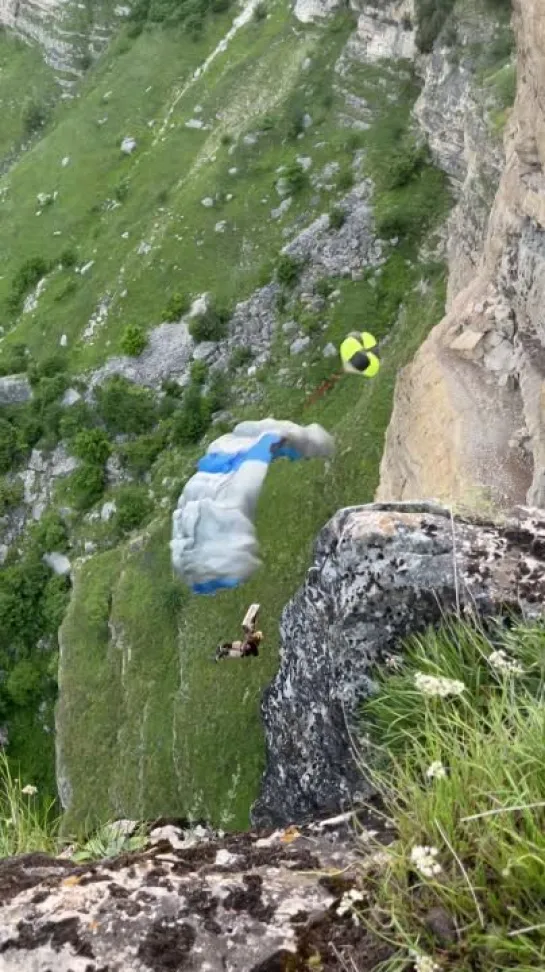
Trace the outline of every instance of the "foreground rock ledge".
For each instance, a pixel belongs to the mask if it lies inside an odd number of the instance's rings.
[[[439,621],[442,611],[455,608],[458,596],[461,609],[474,609],[484,615],[494,615],[506,608],[534,617],[542,612],[545,601],[545,512],[521,509],[501,525],[452,519],[449,511],[433,504],[377,504],[341,510],[321,532],[306,582],[284,611],[281,623],[282,654],[279,673],[265,693],[262,706],[267,748],[267,767],[259,799],[253,809],[253,824],[275,825],[333,813],[370,792],[355,761],[350,739],[359,703],[370,694],[373,666],[397,650],[401,639]]]
[[[218,839],[212,836],[196,839],[193,832],[169,823],[150,832],[155,844],[139,852],[87,866],[37,853],[0,861],[0,969],[4,972],[220,972],[294,972],[308,968],[307,959],[318,956],[323,972],[339,972],[351,958],[358,956],[358,968],[365,972],[386,956],[383,946],[371,941],[363,927],[355,925],[351,916],[336,913],[344,892],[356,886],[361,865],[357,843],[348,825],[333,821],[334,826],[319,824],[296,831],[266,835],[247,834]]]

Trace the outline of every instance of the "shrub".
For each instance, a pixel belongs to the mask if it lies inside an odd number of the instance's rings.
[[[23,301],[28,292],[33,289],[44,276],[48,273],[50,266],[43,258],[38,257],[34,257],[26,260],[21,266],[13,278],[10,291],[7,302],[9,312],[14,316],[19,312]]]
[[[20,343],[5,346],[0,361],[0,376],[25,372],[27,370],[30,360],[27,345]]]
[[[189,311],[191,303],[189,296],[185,293],[175,292],[169,298],[165,307],[163,314],[165,320],[171,322],[176,322],[185,314]]]
[[[352,168],[344,168],[339,174],[337,181],[337,187],[339,191],[344,192],[350,191],[354,184],[354,174]]]
[[[115,521],[116,529],[121,533],[126,533],[140,526],[154,508],[146,487],[135,485],[128,485],[118,490],[115,495],[116,508]]]
[[[61,375],[65,372],[67,363],[65,356],[60,353],[54,353],[37,362],[33,362],[29,369],[29,379],[32,385],[37,387],[42,379],[49,379]]]
[[[344,224],[346,219],[346,213],[344,209],[339,206],[335,206],[330,210],[329,215],[330,227],[335,230],[339,230]]]
[[[224,132],[221,136],[220,141],[221,145],[227,147],[225,146],[230,146],[233,142],[233,137],[230,133]]]
[[[314,285],[314,292],[323,299],[327,300],[334,289],[334,284],[329,278],[323,277],[316,281]]]
[[[33,547],[40,555],[47,552],[53,551],[64,552],[68,550],[69,546],[69,537],[66,524],[62,518],[56,511],[49,510],[43,514],[40,521],[31,528],[30,535]]]
[[[166,445],[166,432],[164,428],[159,428],[157,431],[140,437],[134,441],[126,443],[122,448],[121,453],[122,460],[125,466],[134,474],[138,476],[143,476],[152,466],[155,461]]]
[[[283,286],[291,288],[295,286],[299,278],[302,268],[301,262],[288,254],[281,254],[278,260],[276,270],[276,276],[279,283]]]
[[[283,176],[289,193],[294,196],[308,186],[308,175],[299,162],[294,162],[288,166]]]
[[[89,509],[99,500],[103,493],[106,481],[104,469],[100,466],[89,463],[85,463],[72,474],[69,481],[69,489],[72,503],[75,508],[80,511],[84,511]]]
[[[103,466],[110,456],[112,449],[111,444],[103,430],[98,428],[84,429],[77,433],[72,444],[72,450],[74,455],[85,462],[95,465]]]
[[[41,684],[41,676],[40,671],[32,660],[28,658],[23,658],[18,661],[16,661],[8,677],[6,684],[7,693],[14,704],[18,706],[26,706],[39,696]]]
[[[126,327],[121,338],[121,349],[126,355],[137,357],[143,352],[147,345],[148,341],[147,337],[141,326],[134,324],[129,324]]]
[[[46,585],[43,591],[41,608],[44,630],[51,635],[56,635],[61,625],[69,603],[71,584],[68,576],[52,576]],[[54,676],[56,679],[56,667]]]
[[[45,126],[48,116],[48,109],[45,104],[32,101],[25,106],[23,113],[23,130],[25,137],[30,137]]]
[[[127,179],[122,179],[114,188],[113,192],[116,200],[122,203],[126,200],[129,194],[130,189],[130,185]]]
[[[206,396],[204,408],[205,408],[205,416],[208,421],[212,414],[223,409],[229,401],[229,385],[227,377],[223,372],[216,371],[211,378]]]
[[[74,247],[66,247],[62,252],[60,258],[60,262],[64,270],[65,269],[71,269],[75,267],[78,261],[78,253]]]
[[[12,424],[4,418],[0,418],[0,474],[8,472],[12,466],[17,453],[17,435],[16,430]]]
[[[0,479],[0,517],[5,515],[8,510],[20,504],[23,498],[24,492],[23,484],[20,479],[10,482],[5,479]]]
[[[304,119],[305,113],[304,108],[300,105],[293,105],[288,113],[286,129],[288,138],[294,140],[302,133],[304,132]]]
[[[69,441],[73,439],[83,430],[92,428],[95,421],[95,417],[91,409],[87,403],[81,400],[72,405],[64,409],[59,421],[59,434],[61,439]]]
[[[206,381],[209,369],[207,363],[201,360],[197,360],[192,362],[190,370],[190,377],[192,382],[202,386]]]
[[[384,166],[378,182],[379,189],[390,190],[406,186],[415,178],[430,161],[429,152],[426,145],[418,145],[412,140],[407,144],[401,145],[398,151],[392,153]]]
[[[171,425],[173,443],[181,445],[188,445],[198,442],[202,437],[209,427],[211,419],[210,406],[203,395],[199,386],[193,384],[186,390],[181,407],[172,416]]]
[[[189,331],[194,340],[198,342],[209,341],[219,341],[226,336],[228,322],[230,318],[230,314],[228,310],[210,304],[203,313],[193,318],[189,325]]]
[[[230,356],[229,365],[230,370],[235,371],[249,364],[253,357],[253,353],[250,347],[246,346],[237,346]]]
[[[156,405],[152,393],[145,389],[133,384],[121,376],[115,376],[95,390],[95,395],[98,415],[105,424],[108,431],[113,435],[122,434],[130,434],[137,435],[151,430],[157,419]]]
[[[455,0],[417,0],[416,5],[417,41],[418,48],[423,53],[430,53],[454,6]]]
[[[258,22],[264,20],[267,16],[268,11],[266,3],[261,0],[259,1],[254,8],[254,20]]]

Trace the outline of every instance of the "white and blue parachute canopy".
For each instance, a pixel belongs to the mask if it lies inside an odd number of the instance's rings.
[[[334,454],[333,438],[319,425],[300,426],[291,422],[270,419],[243,422],[211,443],[205,455],[198,461],[196,473],[186,484],[173,515],[171,548],[173,569],[196,594],[212,594],[221,589],[236,587],[248,579],[260,565],[259,548],[253,521],[259,495],[271,462],[280,458],[296,460],[318,457],[326,458]]]

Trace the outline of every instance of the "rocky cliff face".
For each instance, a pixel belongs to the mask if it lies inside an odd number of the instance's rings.
[[[335,821],[298,830],[263,834],[246,834],[222,839],[198,827],[192,829],[164,822],[151,828],[145,850],[93,864],[77,864],[69,859],[53,859],[44,854],[29,854],[0,862],[0,966],[3,972],[121,972],[174,972],[181,969],[196,972],[273,972],[280,969],[309,969],[312,956],[324,972],[339,972],[358,957],[358,968],[365,972],[387,957],[389,948],[373,940],[362,925],[355,925],[349,909],[343,910],[343,897],[357,887],[366,868],[380,868],[380,853],[362,860],[361,846],[343,822]],[[130,831],[130,821],[118,822]],[[381,823],[372,821],[376,833]]]
[[[88,61],[98,55],[103,49],[111,35],[114,24],[130,13],[130,5],[116,4],[111,0],[101,0],[91,3],[77,3],[72,0],[0,0],[0,25],[12,30],[29,43],[36,43],[41,47],[46,61],[55,70],[59,82],[68,92],[73,82],[82,72]]]
[[[505,138],[506,161],[488,222],[483,250],[478,247],[480,232],[463,204],[456,213],[451,254],[450,308],[446,318],[432,333],[410,366],[399,376],[394,409],[385,447],[378,498],[382,500],[432,496],[473,506],[488,505],[506,509],[515,502],[545,504],[545,355],[542,311],[545,286],[545,106],[545,9],[539,0],[514,0],[514,17],[518,54],[518,93]],[[419,117],[429,126],[430,114],[421,107]],[[474,242],[468,246],[454,242],[465,237]],[[471,179],[471,165],[465,180]]]
[[[262,711],[269,759],[260,797],[253,809],[253,821],[258,824],[281,824],[340,809],[371,792],[354,757],[354,743],[358,736],[358,706],[373,690],[373,667],[396,655],[400,639],[438,621],[442,611],[458,607],[490,615],[507,608],[530,615],[541,612],[545,591],[545,517],[527,510],[501,527],[455,520],[443,508],[416,504],[377,504],[340,511],[321,532],[306,582],[284,611],[281,624],[282,650],[280,671],[263,698]]]

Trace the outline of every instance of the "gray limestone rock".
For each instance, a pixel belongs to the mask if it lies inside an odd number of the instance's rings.
[[[399,648],[399,640],[439,621],[442,612],[455,608],[458,597],[462,611],[470,609],[489,615],[504,607],[532,616],[542,613],[545,596],[545,513],[522,509],[502,526],[452,519],[449,511],[433,504],[375,504],[341,510],[322,530],[305,583],[285,609],[281,621],[281,662],[279,672],[263,696],[262,711],[267,747],[267,767],[252,817],[255,825],[279,825],[350,807],[354,800],[371,792],[360,765],[356,766],[351,739],[357,728],[358,705],[372,692],[374,666]]]

